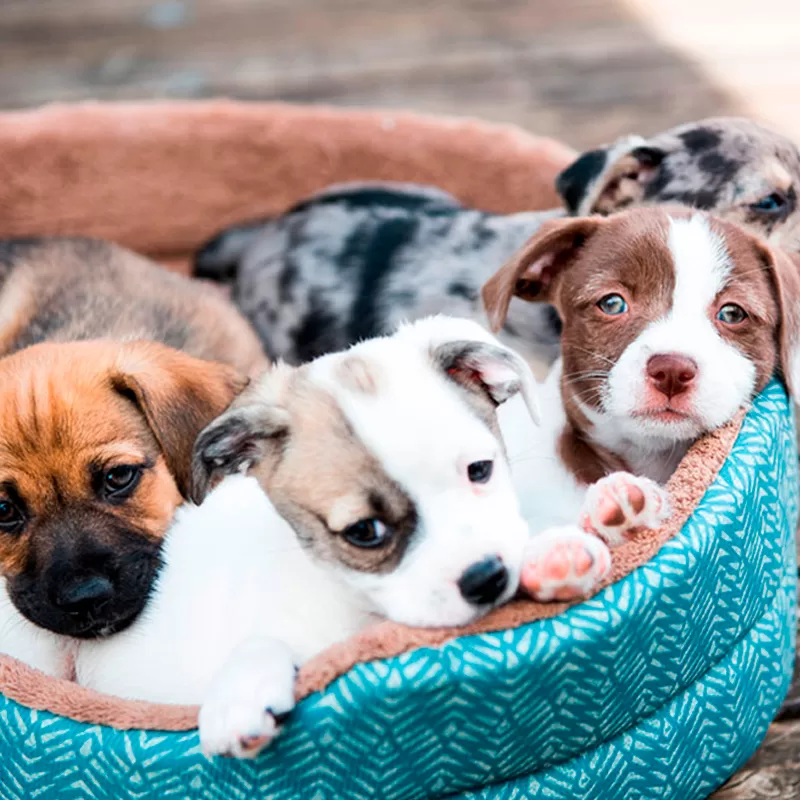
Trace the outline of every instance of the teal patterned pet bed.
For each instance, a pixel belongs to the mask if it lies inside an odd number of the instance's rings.
[[[200,754],[196,732],[121,731],[32,710],[4,696],[0,701],[0,795],[3,800],[42,798],[109,800],[164,800],[171,798],[346,800],[350,798],[530,798],[604,800],[705,798],[749,758],[761,741],[788,688],[793,664],[796,590],[797,458],[792,411],[780,383],[774,382],[755,400],[721,469],[686,522],[650,560],[591,599],[554,616],[510,630],[468,636],[357,666],[301,702],[284,735],[254,762],[208,761]]]

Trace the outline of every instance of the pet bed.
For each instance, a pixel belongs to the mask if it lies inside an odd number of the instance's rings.
[[[118,700],[50,679],[6,657],[0,660],[0,798],[69,798],[161,800],[165,798],[399,798],[558,798],[562,799],[705,798],[754,753],[789,687],[794,651],[796,587],[797,459],[792,410],[781,385],[774,380],[747,413],[692,447],[670,483],[676,514],[662,530],[639,535],[616,551],[610,581],[593,599],[575,605],[514,602],[466,630],[413,630],[385,622],[319,656],[302,669],[297,693],[302,699],[284,734],[254,762],[208,761],[199,752],[195,709]],[[187,105],[53,107],[33,112],[1,115],[0,236],[76,233],[106,236],[180,266],[187,251],[226,223],[280,211],[320,186],[346,179],[388,179],[435,183],[473,205],[499,210],[553,207],[552,179],[573,155],[560,145],[500,126],[400,114],[214,103]]]

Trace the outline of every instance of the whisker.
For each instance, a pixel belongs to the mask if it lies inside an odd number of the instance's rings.
[[[578,347],[577,345],[572,345],[575,349],[585,353],[593,357],[598,358],[604,361],[609,364],[613,367],[615,363],[613,360],[597,352],[589,350],[585,348]]]

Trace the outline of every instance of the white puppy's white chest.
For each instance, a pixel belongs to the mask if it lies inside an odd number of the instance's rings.
[[[79,684],[124,697],[166,702],[199,703],[203,698],[213,678],[241,642],[253,637],[272,637],[286,643],[298,665],[323,649],[363,628],[371,617],[358,598],[327,571],[319,568],[298,542],[290,526],[277,513],[253,477],[234,476],[224,480],[199,507],[188,506],[181,509],[165,543],[164,558],[166,563],[147,609],[129,629],[107,640],[83,643],[75,663]],[[182,565],[177,569],[169,569],[170,564]]]

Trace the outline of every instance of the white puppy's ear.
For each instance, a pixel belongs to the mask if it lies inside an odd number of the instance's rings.
[[[210,489],[215,478],[248,470],[253,466],[271,458],[278,458],[282,447],[290,431],[290,416],[287,410],[278,406],[259,403],[230,409],[213,421],[200,433],[194,447],[192,459],[192,501],[200,504]]]
[[[575,259],[586,242],[607,220],[600,217],[560,218],[546,221],[534,236],[495,273],[484,285],[481,291],[483,302],[492,331],[498,332],[504,324],[512,297],[516,296],[531,302],[553,302],[553,284],[558,277]]]
[[[514,351],[499,344],[470,340],[457,340],[439,344],[432,348],[431,353],[434,364],[456,382],[471,389],[482,391],[496,407],[517,394],[521,394],[533,421],[539,424],[539,411],[536,396],[536,381],[526,361]]]

